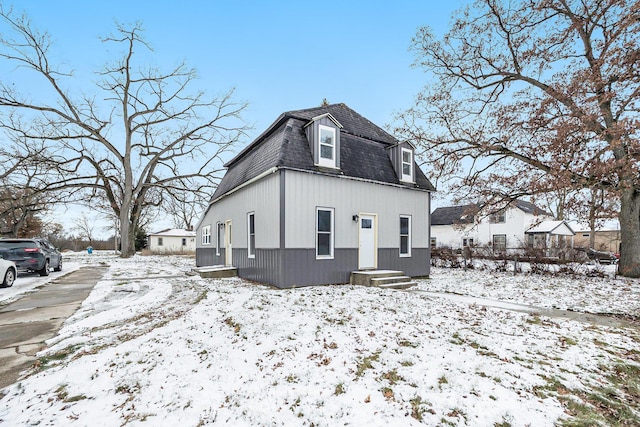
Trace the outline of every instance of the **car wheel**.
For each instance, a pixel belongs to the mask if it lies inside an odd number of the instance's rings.
[[[50,272],[50,261],[47,259],[43,268],[37,272],[41,275],[39,276],[48,276]]]
[[[6,273],[3,281],[2,284],[3,287],[10,287],[14,284],[16,277],[16,271],[11,268],[9,268]]]
[[[62,265],[63,261],[61,256],[59,259],[58,265],[54,268],[54,271],[58,272],[62,271]]]

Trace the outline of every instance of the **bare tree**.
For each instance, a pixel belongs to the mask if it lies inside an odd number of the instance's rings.
[[[96,225],[94,221],[90,219],[84,214],[74,220],[75,229],[78,233],[79,238],[88,240],[90,246],[93,246],[94,232]]]
[[[171,216],[173,221],[173,225],[177,228],[183,228],[189,230],[193,230],[196,221],[206,208],[215,189],[209,183],[190,180],[185,182],[185,186],[181,188],[176,186],[166,190],[170,193],[170,197],[166,197],[163,205],[162,210]]]
[[[141,36],[141,24],[136,24],[129,28],[119,25],[114,35],[104,38],[104,42],[122,51],[99,72],[94,95],[87,95],[75,86],[72,74],[50,62],[50,36],[33,29],[26,16],[17,16],[0,8],[0,16],[6,29],[0,31],[0,58],[23,72],[29,72],[47,86],[50,93],[40,97],[36,94],[24,95],[16,89],[7,75],[0,84],[0,110],[5,112],[0,118],[0,126],[8,133],[29,142],[46,142],[47,149],[65,159],[59,163],[59,173],[49,177],[49,187],[88,189],[87,203],[96,204],[104,200],[119,221],[121,238],[121,256],[126,257],[134,253],[134,238],[144,211],[161,205],[164,197],[170,197],[167,188],[189,179],[201,179],[214,185],[222,168],[220,157],[232,147],[247,130],[239,116],[247,104],[233,101],[233,89],[219,97],[210,97],[199,91],[191,92],[190,87],[196,77],[196,71],[181,64],[166,72],[137,62],[140,51],[151,50]]]
[[[417,65],[436,77],[436,83],[417,96],[415,105],[402,115],[398,131],[422,145],[424,158],[434,170],[433,177],[454,188],[457,193],[507,200],[525,195],[540,195],[559,189],[601,189],[620,202],[619,218],[622,232],[620,273],[640,278],[640,181],[639,167],[640,145],[638,140],[640,97],[640,2],[629,0],[532,0],[513,2],[502,0],[478,0],[458,13],[448,33],[439,40],[427,27],[420,29],[413,42]]]

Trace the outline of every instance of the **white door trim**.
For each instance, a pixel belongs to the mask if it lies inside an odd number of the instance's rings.
[[[232,251],[232,220],[226,220],[225,223],[225,266],[232,266],[233,262]]]
[[[371,213],[358,213],[358,228],[358,269],[377,269],[378,257],[378,221],[377,214]],[[363,219],[371,219],[373,222],[373,226],[371,230],[372,236],[363,234],[362,229]]]

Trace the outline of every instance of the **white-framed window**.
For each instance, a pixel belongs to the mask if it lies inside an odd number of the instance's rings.
[[[407,182],[413,182],[413,153],[411,149],[402,148],[401,153],[401,180]]]
[[[504,234],[496,234],[492,236],[493,244],[493,251],[496,253],[505,253],[506,251],[506,235]]]
[[[316,259],[333,259],[334,255],[334,208],[322,208],[318,207],[316,210]]]
[[[160,237],[158,239],[158,246],[163,246],[163,239],[164,238]]]
[[[492,214],[490,218],[490,222],[493,223],[506,223],[505,212],[503,209],[502,211]]]
[[[463,238],[462,246],[465,247],[470,247],[474,245],[474,238]]]
[[[216,226],[216,256],[220,256],[220,249],[225,246],[224,245],[224,224],[220,222],[218,222]]]
[[[201,237],[201,241],[203,245],[210,245],[211,241],[211,227],[212,226],[209,225],[202,227]]]
[[[405,215],[400,215],[400,257],[411,257],[411,216]]]
[[[247,233],[248,239],[247,243],[248,253],[248,258],[255,258],[255,212],[251,212],[247,214]]]
[[[187,244],[187,240],[186,238],[182,238],[182,246],[186,246]]]
[[[318,150],[318,165],[327,167],[336,168],[336,129],[328,126],[319,125],[318,130],[319,135],[318,142],[319,143]]]

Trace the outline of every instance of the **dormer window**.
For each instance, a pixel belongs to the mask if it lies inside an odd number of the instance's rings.
[[[401,153],[401,181],[406,182],[414,182],[413,175],[413,153],[411,149],[402,148]]]
[[[321,166],[335,168],[336,166],[336,129],[331,127],[320,125],[319,128],[319,151],[319,158],[318,165]]]

